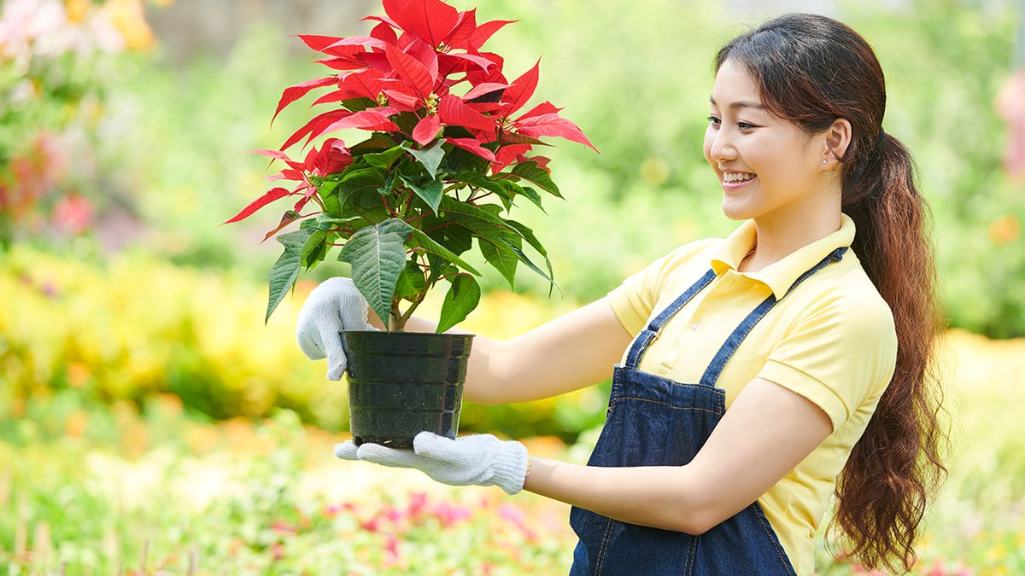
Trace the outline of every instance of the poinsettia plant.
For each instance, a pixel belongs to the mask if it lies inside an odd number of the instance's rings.
[[[384,16],[368,16],[362,19],[377,22],[367,36],[298,35],[331,73],[284,89],[271,123],[284,108],[314,90],[331,88],[311,105],[329,107],[302,126],[277,149],[255,151],[285,165],[272,179],[293,183],[271,188],[225,223],[241,221],[268,204],[286,197],[296,199],[264,241],[299,220],[299,229],[275,236],[285,249],[271,270],[266,321],[297,279],[300,269],[309,270],[325,259],[331,247],[341,246],[337,259],[351,264],[353,283],[390,330],[400,331],[428,291],[441,279],[449,283],[436,332],[441,333],[464,319],[480,302],[479,272],[460,256],[471,249],[474,237],[486,262],[498,270],[512,287],[518,262],[528,267],[554,284],[552,269],[546,250],[528,227],[507,217],[518,196],[526,198],[543,211],[541,191],[562,198],[548,167],[549,159],[533,152],[535,146],[548,146],[538,138],[554,135],[595,148],[577,126],[559,115],[560,108],[547,101],[521,112],[538,85],[539,63],[510,82],[503,73],[503,57],[480,49],[495,32],[516,20],[494,20],[477,24],[476,9],[461,12],[440,0],[383,0]],[[342,129],[363,129],[371,134],[352,147],[336,136],[310,147],[314,139]],[[545,259],[547,273],[523,253],[525,241]],[[285,153],[305,138],[300,154]],[[312,202],[320,209],[303,215],[302,210]],[[400,311],[403,299],[411,304]]]

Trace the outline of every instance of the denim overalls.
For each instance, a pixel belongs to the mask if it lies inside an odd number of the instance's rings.
[[[607,418],[587,465],[603,467],[681,466],[691,462],[725,412],[725,390],[715,387],[719,374],[752,328],[777,302],[773,294],[756,307],[727,338],[697,384],[682,383],[637,369],[640,359],[666,322],[717,276],[711,269],[650,322],[633,340],[625,364],[615,364]],[[618,521],[575,506],[571,507],[570,524],[579,538],[569,576],[794,575],[794,569],[757,501],[750,506],[699,536]],[[839,247],[796,280],[793,287],[829,263],[840,261],[847,247]]]

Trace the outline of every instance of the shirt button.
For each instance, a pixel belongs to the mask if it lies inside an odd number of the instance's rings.
[[[694,323],[690,326],[689,330],[693,332],[697,331],[700,325],[699,323]]]

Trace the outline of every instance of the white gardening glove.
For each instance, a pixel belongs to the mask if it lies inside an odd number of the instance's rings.
[[[528,455],[525,445],[515,440],[503,441],[490,434],[471,435],[459,437],[455,440],[423,430],[414,437],[414,450],[390,448],[376,443],[365,443],[357,447],[352,440],[335,445],[335,455],[340,459],[366,461],[392,467],[417,468],[438,482],[455,486],[470,485],[497,485],[510,495],[517,493],[522,489],[526,478],[528,466]]]
[[[351,278],[343,277],[333,277],[321,283],[313,289],[298,313],[296,337],[300,348],[310,359],[315,360],[327,357],[328,363],[327,376],[328,380],[339,380],[347,367],[347,359],[343,350],[340,332],[348,330],[380,330],[367,322],[369,306],[367,301],[355,286]]]

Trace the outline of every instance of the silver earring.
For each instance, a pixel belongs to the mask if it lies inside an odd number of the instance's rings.
[[[826,164],[827,162],[827,160],[822,160],[821,162],[822,164]]]

